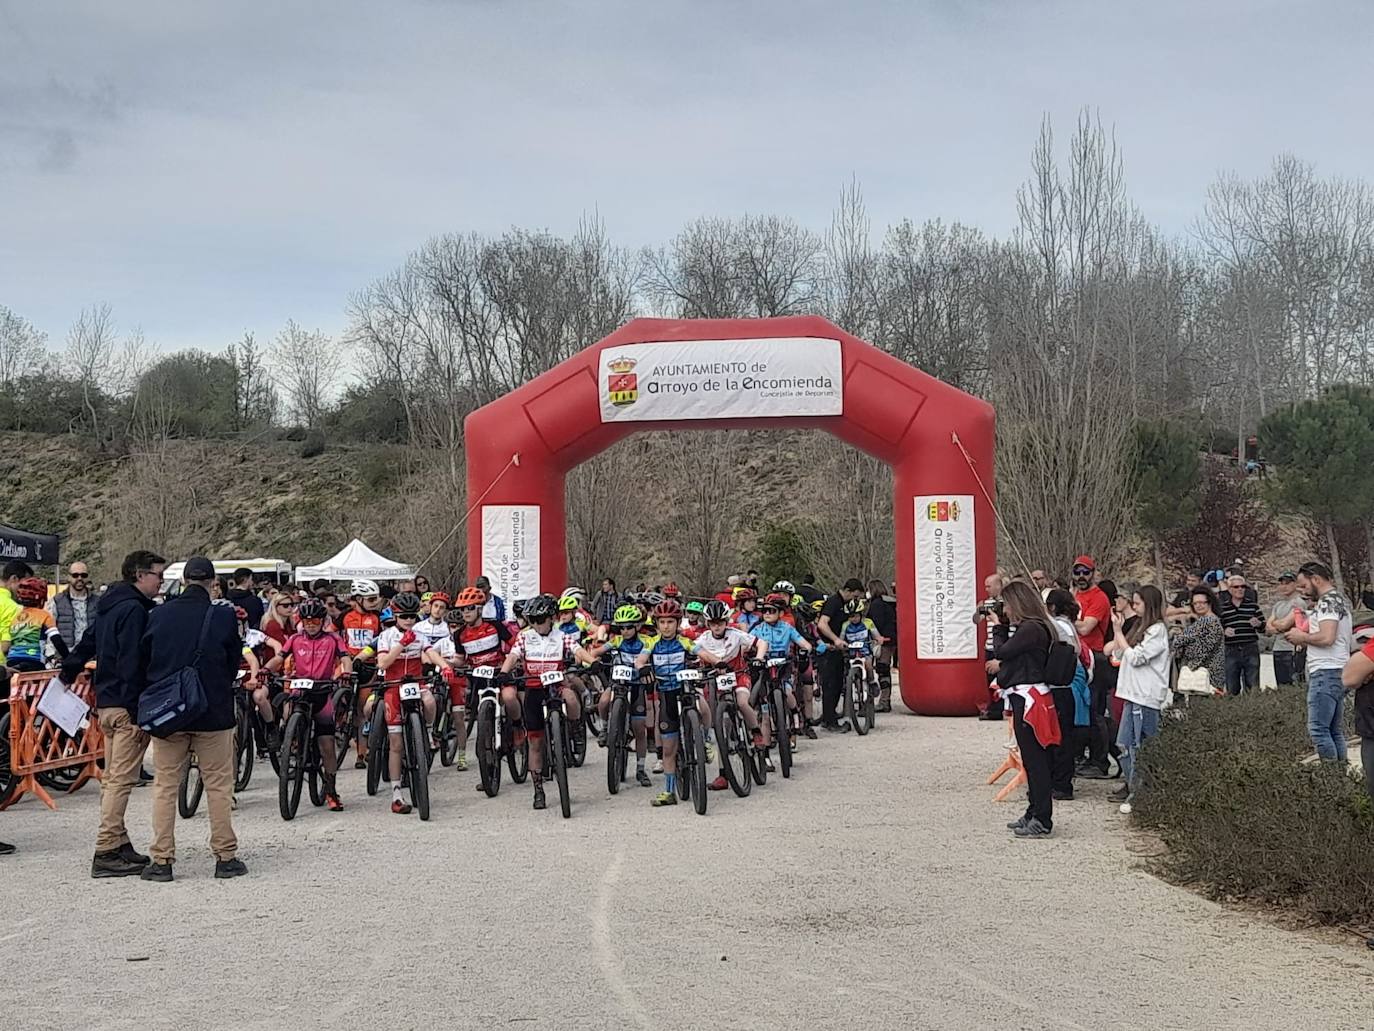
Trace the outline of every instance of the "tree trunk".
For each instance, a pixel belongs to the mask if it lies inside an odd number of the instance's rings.
[[[1331,559],[1331,565],[1333,576],[1333,581],[1337,589],[1344,594],[1346,590],[1342,572],[1338,547],[1335,535],[1333,522],[1329,518],[1324,521],[1324,527]]]
[[[1161,592],[1166,592],[1166,587],[1164,579],[1160,542],[1159,537],[1154,537],[1152,541],[1156,583]]]

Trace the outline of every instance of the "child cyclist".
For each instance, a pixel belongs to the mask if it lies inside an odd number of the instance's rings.
[[[700,601],[694,600],[686,603],[684,610],[686,622],[680,629],[680,633],[690,640],[697,640],[707,629],[704,617],[705,605]]]
[[[767,647],[765,658],[789,657],[793,646],[806,654],[812,651],[812,645],[790,624],[783,621],[783,615],[790,606],[790,596],[780,592],[767,595],[760,609],[763,621],[754,628],[753,636],[765,642]],[[790,706],[797,706],[794,677],[790,673],[785,676],[784,688]],[[765,744],[771,744],[771,728],[766,721],[763,730]],[[808,724],[805,728],[806,737],[814,739],[817,734]],[[774,717],[781,719],[781,713]]]
[[[65,659],[69,653],[68,646],[59,633],[54,618],[45,608],[47,600],[47,581],[37,577],[27,577],[19,581],[14,590],[14,600],[22,607],[14,616],[8,631],[9,637],[8,650],[0,649],[5,657],[2,664],[18,672],[38,672],[45,669],[44,645],[51,643],[60,658]]]
[[[758,610],[757,595],[751,588],[735,588],[735,599],[736,611],[735,624],[746,633],[752,633],[753,629],[762,621],[762,617]]]
[[[685,668],[696,644],[679,633],[683,610],[676,600],[668,598],[657,605],[652,613],[659,636],[653,644],[645,648],[636,659],[636,668],[650,668],[654,674],[658,699],[658,731],[663,750],[663,765],[665,773],[665,789],[651,801],[654,807],[677,805],[677,755],[680,733],[681,697],[677,674]],[[705,725],[709,725],[710,713],[703,696],[699,701],[699,710]],[[707,762],[711,761],[712,755],[708,747]]]
[[[393,789],[392,813],[409,814],[413,807],[406,799],[401,782],[403,748],[400,738],[402,731],[402,711],[400,701],[400,685],[406,682],[420,683],[424,719],[432,726],[436,713],[436,704],[431,690],[422,682],[424,663],[442,668],[444,660],[415,633],[414,628],[419,619],[420,597],[412,592],[402,592],[393,597],[391,607],[396,625],[382,631],[375,645],[378,669],[383,678],[383,707],[389,742],[388,767]],[[364,708],[364,720],[368,719],[375,709],[378,695],[375,690]]]
[[[458,593],[454,609],[447,614],[451,637],[440,640],[434,649],[448,662],[445,670],[451,687],[450,704],[453,711],[458,747],[457,769],[466,771],[467,714],[476,704],[476,693],[470,691],[468,672],[479,666],[500,667],[512,637],[505,623],[484,619],[481,612],[486,598],[476,588],[468,587]],[[509,715],[519,716],[517,710]],[[477,789],[484,790],[480,782]]]
[[[872,621],[866,618],[867,605],[862,598],[856,598],[846,602],[844,609],[846,618],[842,626],[842,637],[846,646],[846,655],[841,658],[845,661],[854,654],[861,654],[864,659],[865,681],[876,688],[876,677],[874,667],[875,650],[887,642],[877,630]],[[852,648],[856,644],[861,646],[859,649]]]
[[[524,727],[529,743],[529,768],[534,787],[534,809],[539,810],[546,808],[542,766],[543,757],[542,742],[545,726],[545,705],[548,690],[541,681],[541,673],[565,671],[576,661],[591,663],[597,656],[580,645],[578,635],[563,632],[554,625],[558,602],[550,595],[544,594],[531,600],[525,607],[524,617],[529,625],[518,634],[502,666],[502,674],[510,674],[518,664],[523,666],[524,688]],[[565,678],[561,690],[567,718],[574,721],[581,716],[580,691],[575,692]],[[508,710],[516,692],[515,684],[506,684],[502,691],[502,699]]]
[[[642,613],[635,604],[618,606],[613,615],[614,636],[610,639],[606,651],[618,655],[622,664],[636,666],[638,657],[653,640],[654,636],[641,634]],[[648,715],[646,688],[643,678],[636,669],[636,676],[631,686],[630,703],[630,722],[636,750],[636,781],[641,786],[651,786],[652,782],[646,770],[647,748],[647,736],[646,719]],[[598,701],[598,711],[605,727],[613,697],[613,685],[606,688]],[[598,743],[605,748],[607,743],[608,727],[599,736]]]
[[[696,639],[695,652],[703,665],[723,665],[736,674],[735,698],[747,726],[753,734],[756,745],[762,745],[763,741],[757,715],[749,702],[751,683],[746,667],[749,658],[763,660],[769,647],[765,642],[734,626],[729,625],[730,612],[725,603],[714,599],[704,606],[706,632]],[[722,790],[729,786],[722,767],[716,778],[708,787],[712,790]],[[725,742],[718,742],[723,755]]]
[[[372,580],[360,578],[353,581],[350,588],[351,610],[344,615],[342,621],[345,647],[354,659],[354,671],[356,675],[356,692],[355,711],[360,711],[372,693],[372,686],[376,673],[374,645],[382,627],[381,619],[382,601],[378,585]],[[363,720],[356,720],[356,769],[366,768],[367,742],[362,732]],[[363,651],[368,652],[369,660],[362,657]]]
[[[300,628],[287,639],[280,652],[267,662],[267,671],[275,673],[282,669],[287,660],[291,660],[293,677],[328,683],[334,681],[339,675],[351,672],[352,660],[339,634],[324,629],[327,610],[323,602],[314,598],[308,598],[298,606],[297,615]],[[322,777],[326,805],[332,812],[344,809],[337,791],[335,726],[332,694],[326,694],[325,701],[315,710],[313,729],[323,764]]]

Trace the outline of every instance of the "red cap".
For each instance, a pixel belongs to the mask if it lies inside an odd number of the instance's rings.
[[[1091,569],[1095,570],[1095,563],[1091,556],[1085,555],[1080,555],[1074,560],[1073,565],[1076,566],[1085,566]]]

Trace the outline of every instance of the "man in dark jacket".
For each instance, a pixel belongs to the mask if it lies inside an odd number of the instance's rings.
[[[870,581],[868,588],[868,617],[878,632],[887,641],[878,649],[875,663],[880,689],[880,698],[877,708],[879,712],[891,712],[892,669],[896,654],[897,622],[895,597],[888,593],[887,585],[881,580],[875,578]]]
[[[175,850],[174,832],[178,786],[183,765],[191,751],[196,755],[208,805],[211,849],[216,857],[215,878],[237,877],[248,870],[236,857],[237,843],[232,824],[234,708],[233,690],[242,650],[233,606],[225,602],[212,604],[209,591],[216,574],[210,560],[197,556],[186,561],[183,574],[184,590],[151,614],[142,642],[141,667],[145,684],[154,684],[191,666],[197,669],[207,702],[206,709],[189,728],[153,740],[154,781],[152,862],[142,871],[143,880],[171,882]]]
[[[226,593],[226,598],[247,612],[249,626],[256,629],[260,627],[265,611],[262,601],[253,590],[253,575],[251,570],[244,566],[233,571],[233,586]]]
[[[63,664],[63,679],[71,683],[91,657],[96,660],[93,682],[99,723],[105,738],[106,764],[101,786],[101,816],[92,868],[92,878],[131,876],[140,873],[150,860],[133,848],[124,822],[130,792],[139,780],[149,736],[136,725],[137,702],[143,686],[139,670],[140,643],[161,584],[165,559],[149,551],[136,551],[126,555],[121,566],[121,580],[106,590],[95,607],[95,618]]]

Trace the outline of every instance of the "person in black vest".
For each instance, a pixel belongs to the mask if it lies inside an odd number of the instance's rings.
[[[47,610],[53,617],[59,632],[65,642],[74,645],[80,642],[95,615],[96,602],[90,591],[90,578],[87,563],[76,561],[69,566],[69,587],[57,594],[47,603]]]
[[[253,590],[253,575],[250,569],[242,567],[235,570],[232,575],[233,586],[226,592],[226,598],[235,605],[244,609],[248,616],[248,626],[255,628],[260,627],[265,611],[264,603]]]
[[[822,728],[830,732],[847,732],[851,729],[847,720],[840,720],[838,716],[838,703],[843,691],[844,670],[846,659],[846,646],[841,635],[845,617],[844,607],[847,602],[862,597],[864,590],[863,582],[856,578],[850,578],[839,591],[827,597],[816,625],[819,639],[827,645],[827,651],[819,657],[818,666],[822,688]]]
[[[143,880],[171,882],[175,850],[176,802],[181,770],[190,752],[196,753],[208,806],[211,850],[216,856],[215,878],[237,877],[248,870],[237,857],[237,841],[232,824],[234,709],[234,683],[243,647],[233,605],[227,602],[213,603],[208,590],[216,575],[211,561],[198,555],[187,560],[183,571],[184,590],[150,614],[141,649],[142,684],[153,684],[193,665],[199,674],[207,703],[205,711],[189,728],[153,740],[154,777],[152,862],[141,872]]]
[[[884,713],[891,712],[892,676],[892,667],[896,657],[897,619],[895,597],[888,593],[888,587],[882,580],[877,578],[870,580],[868,587],[868,615],[880,635],[887,640],[878,650],[875,665],[880,688],[880,697],[876,711]]]

